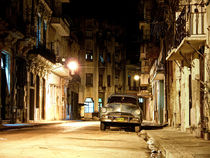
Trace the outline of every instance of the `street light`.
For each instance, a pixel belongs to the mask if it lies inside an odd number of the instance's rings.
[[[75,70],[76,72],[78,68],[78,62],[74,60],[71,60],[67,62],[67,66],[70,71],[71,71],[71,75],[74,75],[75,74]]]
[[[135,75],[134,78],[134,80],[138,81],[140,78],[140,76],[139,75]]]
[[[140,76],[138,75],[134,75],[134,80],[139,81],[139,85],[138,90],[140,95]]]

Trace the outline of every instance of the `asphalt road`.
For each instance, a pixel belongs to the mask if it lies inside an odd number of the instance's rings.
[[[146,142],[134,132],[123,130],[125,129],[114,128],[104,131],[99,131],[99,122],[95,121],[80,121],[76,122],[69,122],[61,124],[44,126],[32,128],[27,128],[21,129],[11,130],[0,132],[0,158],[116,158],[143,158],[150,157],[150,152],[147,148]]]

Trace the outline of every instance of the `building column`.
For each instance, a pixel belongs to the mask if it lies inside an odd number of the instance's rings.
[[[189,112],[190,114],[190,110],[189,105],[190,107],[189,100],[189,78],[190,72],[188,67],[184,66],[182,70],[183,70],[181,76],[181,129],[182,131],[186,131],[187,127],[188,129],[190,124],[190,120],[189,116],[190,118]]]

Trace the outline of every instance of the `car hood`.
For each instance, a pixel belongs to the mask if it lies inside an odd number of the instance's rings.
[[[130,113],[134,114],[135,110],[139,109],[136,105],[132,104],[120,103],[109,103],[111,104],[107,104],[106,107],[109,109],[108,112],[119,112]]]

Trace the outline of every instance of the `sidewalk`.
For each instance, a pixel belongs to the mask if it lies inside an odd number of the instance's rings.
[[[74,120],[62,120],[60,121],[42,121],[34,123],[23,123],[7,124],[0,124],[0,131],[8,130],[13,129],[27,128],[30,127],[37,127],[45,125],[59,124],[67,122],[71,122]]]
[[[164,128],[150,129],[152,130],[147,129],[143,129],[140,133],[139,135],[143,137],[146,140],[149,147],[161,151],[162,155],[167,158],[210,158],[210,142],[200,138],[197,138],[191,134],[183,132],[181,132],[174,128],[170,127],[162,127]]]

